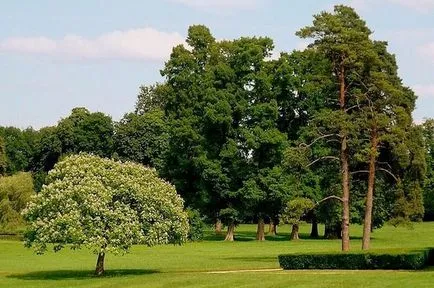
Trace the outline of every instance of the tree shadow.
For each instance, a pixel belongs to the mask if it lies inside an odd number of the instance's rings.
[[[248,232],[240,231],[235,233],[234,238],[234,242],[243,242],[256,241],[256,232]],[[277,242],[282,241],[290,241],[290,233],[285,232],[281,232],[276,235],[265,235],[265,241],[275,241]],[[207,241],[223,241],[225,238],[225,232],[219,233],[210,232],[205,234],[202,240]],[[309,233],[299,233],[299,238],[302,240],[315,240],[321,241],[328,240],[340,240],[339,238],[333,239],[326,239],[322,234],[318,237],[311,237]],[[362,240],[362,236],[351,236],[349,240]],[[375,237],[371,237],[371,240],[376,238]]]
[[[265,257],[259,256],[253,256],[249,257],[226,257],[222,259],[227,260],[245,261],[250,262],[265,262],[269,263],[270,262],[277,263],[278,261],[278,257],[276,256],[263,256]]]
[[[94,276],[94,271],[84,270],[56,270],[52,271],[40,271],[32,272],[21,274],[16,274],[8,275],[7,278],[11,278],[23,280],[87,280],[100,277]],[[113,270],[106,270],[103,278],[118,277],[132,276],[139,275],[145,275],[157,273],[161,272],[157,270],[135,269],[115,269]]]
[[[202,240],[207,241],[221,241],[225,239],[225,234],[223,233],[219,234],[215,233],[211,233],[209,234],[205,234],[203,238],[202,239]]]

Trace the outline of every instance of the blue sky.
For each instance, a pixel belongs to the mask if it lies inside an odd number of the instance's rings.
[[[84,106],[91,110],[107,113],[117,120],[133,109],[139,86],[161,80],[159,72],[169,55],[172,46],[183,42],[189,25],[196,24],[206,24],[217,39],[228,39],[251,35],[271,37],[275,42],[276,52],[301,49],[307,44],[293,35],[296,30],[311,23],[313,14],[330,9],[335,4],[345,4],[355,7],[374,32],[374,38],[388,41],[390,51],[396,54],[403,82],[414,89],[419,97],[414,117],[416,122],[420,122],[423,118],[434,117],[434,0],[358,0],[344,1],[292,0],[167,0],[153,1],[131,0],[81,0],[69,1],[47,0],[30,1],[18,0],[0,2],[0,126],[12,125],[22,128],[30,126],[37,128],[56,124],[59,119],[68,115],[73,107]]]

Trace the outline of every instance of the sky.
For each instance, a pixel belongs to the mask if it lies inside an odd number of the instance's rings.
[[[160,72],[174,45],[183,43],[189,25],[202,24],[208,26],[216,39],[231,39],[243,36],[268,36],[274,40],[276,53],[304,48],[307,43],[294,35],[295,31],[312,23],[312,15],[324,10],[330,11],[335,4],[344,4],[354,7],[374,33],[372,38],[388,41],[390,51],[396,55],[399,67],[399,73],[405,84],[413,89],[418,96],[417,107],[413,116],[417,124],[425,118],[434,118],[434,0],[320,0],[124,0],[81,0],[67,1],[49,0],[27,1],[22,0],[10,1],[2,0],[0,4],[0,126],[32,127],[36,129],[56,124],[60,119],[68,116],[73,107],[85,107],[92,111],[99,111],[110,115],[118,121],[124,114],[133,110],[140,85],[148,85],[162,80]]]

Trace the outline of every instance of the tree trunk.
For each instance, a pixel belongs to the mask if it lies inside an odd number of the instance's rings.
[[[349,225],[350,209],[349,205],[350,189],[349,185],[350,185],[349,179],[350,175],[349,168],[349,161],[347,137],[347,132],[341,130],[341,145],[340,154],[342,174],[342,187],[343,195],[342,200],[343,204],[342,221],[342,251],[349,251],[350,247],[349,230]],[[341,111],[345,114],[345,95],[346,91],[345,78],[345,69],[342,62],[340,66],[339,78],[340,88],[339,102]]]
[[[96,276],[102,276],[104,273],[104,262],[105,254],[104,252],[100,252],[98,255],[96,266],[95,273]]]
[[[265,225],[264,220],[261,216],[258,220],[257,231],[256,236],[256,240],[260,241],[264,241],[265,239]]]
[[[290,236],[290,240],[299,240],[299,225],[297,224],[293,224],[292,227],[292,231]]]
[[[315,216],[313,216],[312,220],[312,224],[310,236],[312,238],[319,238],[318,225],[318,224],[317,220]]]
[[[349,187],[349,167],[348,158],[347,141],[345,136],[342,142],[341,158],[343,171],[342,180],[343,195],[342,200],[343,204],[342,223],[342,251],[349,251],[350,248],[349,227],[350,210],[349,203],[350,192]]]
[[[375,177],[377,150],[378,141],[377,132],[374,126],[371,135],[371,146],[369,167],[368,188],[366,198],[365,209],[364,226],[363,231],[362,250],[368,250],[370,245],[370,237],[372,229],[372,218],[373,204],[373,200],[375,181]]]
[[[269,227],[268,231],[268,235],[270,235],[275,236],[276,234],[276,225],[274,223],[273,219],[270,219]]]
[[[215,233],[217,234],[221,234],[222,232],[222,223],[220,219],[216,219],[215,226]]]
[[[233,222],[228,225],[227,233],[224,241],[234,241],[234,235],[235,225]]]
[[[341,239],[342,231],[342,227],[341,223],[339,223],[332,225],[328,223],[326,223],[324,233],[324,238],[327,239]]]

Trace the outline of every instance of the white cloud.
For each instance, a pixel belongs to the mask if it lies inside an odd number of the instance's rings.
[[[416,94],[417,95],[420,97],[434,97],[434,84],[429,84],[425,85],[415,85],[412,87]]]
[[[260,0],[172,0],[172,2],[176,2],[192,7],[206,9],[214,8],[217,9],[224,9],[222,8],[231,9],[229,8],[236,9],[251,9],[256,8]]]
[[[153,28],[141,28],[122,31],[115,31],[101,35],[95,38],[85,38],[81,36],[73,35],[67,35],[61,39],[56,39],[44,37],[13,37],[0,40],[0,52],[9,52],[33,54],[42,54],[68,57],[92,59],[127,59],[160,60],[169,58],[172,47],[178,44],[184,43],[184,38],[178,33],[161,32]]]
[[[398,4],[409,8],[414,9],[420,12],[427,12],[430,10],[434,9],[434,0],[387,0],[388,2]]]
[[[383,1],[373,0],[350,0],[349,5],[359,10],[368,10],[381,4],[388,3],[394,4],[409,8],[417,11],[423,13],[427,13],[434,9],[434,0],[387,0]]]

